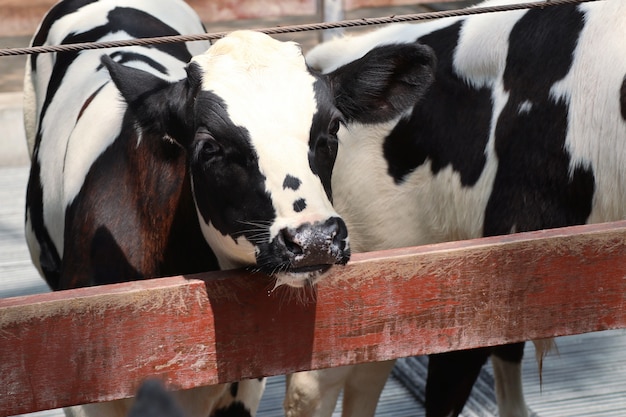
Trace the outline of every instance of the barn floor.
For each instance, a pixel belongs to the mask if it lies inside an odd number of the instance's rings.
[[[543,386],[540,385],[532,344],[527,345],[524,363],[524,390],[533,417],[597,417],[626,416],[626,329],[559,338],[557,342],[559,353],[550,355],[544,363]],[[0,298],[45,292],[47,288],[31,265],[23,234],[24,196],[28,170],[21,124],[20,92],[24,57],[0,58],[0,176]],[[383,392],[376,415],[382,417],[419,417],[424,415],[423,394],[426,358],[408,358],[399,361]],[[486,417],[497,416],[492,370],[488,364],[483,371],[463,412],[464,417]],[[270,378],[258,416],[273,417],[282,415],[282,401],[284,393],[284,377]],[[407,6],[392,9],[364,10],[352,12],[347,18],[378,16],[418,12],[419,8]],[[27,36],[13,39],[0,39],[0,47],[26,46]],[[296,34],[293,39],[302,43],[305,49],[316,43],[315,37]],[[62,410],[51,410],[29,415],[35,417],[55,417],[63,415]],[[288,22],[245,22],[246,27],[267,27]],[[230,26],[218,27],[212,25],[209,30],[214,31],[229,30]],[[339,405],[333,416],[341,416]],[[301,18],[297,20],[290,23],[302,23]]]

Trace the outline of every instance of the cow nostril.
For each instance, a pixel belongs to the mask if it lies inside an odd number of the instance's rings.
[[[279,257],[282,264],[287,265],[290,271],[299,272],[322,272],[334,264],[345,264],[351,255],[347,239],[348,231],[344,222],[340,217],[329,218],[322,222],[306,223],[294,228],[287,227],[281,230],[277,236],[273,248]]]
[[[345,249],[345,244],[348,233],[347,228],[344,222],[340,218],[332,218],[326,223],[327,231],[332,240],[332,244],[337,248],[341,250]]]
[[[302,246],[295,241],[296,236],[290,229],[286,228],[281,231],[281,236],[286,249],[294,255],[302,255],[304,252]]]

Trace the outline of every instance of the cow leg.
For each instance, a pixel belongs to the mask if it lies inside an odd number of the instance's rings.
[[[284,408],[286,417],[330,417],[335,409],[338,397],[348,378],[354,366],[345,366],[320,370],[301,372],[287,376],[286,393],[284,404]]]
[[[524,343],[522,343],[500,346],[496,347],[491,358],[494,373],[496,393],[500,417],[528,417],[529,413],[523,395],[521,363],[524,350]]]
[[[426,388],[426,399],[425,404],[427,417],[451,417],[458,416],[465,404],[480,371],[491,352],[491,347],[429,355],[428,374]]]
[[[216,405],[210,415],[212,417],[251,417],[256,415],[265,386],[266,378],[260,378],[258,379],[250,379],[228,384],[222,393]],[[206,417],[206,413],[198,417]]]
[[[376,362],[363,364],[355,366],[348,378],[344,387],[343,408],[342,417],[374,417],[379,398],[391,371],[395,363],[395,359],[390,361]]]

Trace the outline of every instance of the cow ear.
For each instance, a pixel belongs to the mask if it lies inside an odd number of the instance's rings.
[[[101,61],[108,70],[112,80],[115,84],[136,119],[144,129],[161,136],[166,135],[175,140],[181,142],[185,142],[187,122],[186,118],[187,90],[187,84],[185,80],[171,83],[145,71],[117,63],[108,56],[103,54]]]
[[[361,58],[341,67],[329,74],[336,105],[347,120],[365,123],[381,123],[397,117],[415,105],[425,93],[433,81],[436,64],[435,54],[430,47],[417,43],[385,45],[374,49]]]
[[[108,70],[111,78],[127,103],[131,105],[145,101],[146,98],[155,93],[160,91],[168,85],[168,82],[145,71],[123,65],[116,62],[108,55],[104,55],[100,58],[102,63]]]

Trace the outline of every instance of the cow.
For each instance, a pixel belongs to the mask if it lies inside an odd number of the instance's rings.
[[[351,252],[345,223],[332,207],[331,176],[338,144],[336,133],[344,120],[369,116],[368,111],[385,106],[389,120],[404,112],[418,93],[420,68],[433,60],[429,50],[419,45],[404,45],[359,59],[355,66],[324,75],[308,68],[298,44],[278,41],[258,32],[238,31],[214,43],[182,43],[122,47],[114,49],[33,54],[27,61],[24,85],[24,120],[32,166],[27,187],[25,232],[33,263],[52,290],[58,290],[221,269],[248,268],[274,278],[275,286],[310,288],[333,266],[346,264]],[[181,0],[62,0],[46,14],[31,42],[36,46],[200,33],[205,30],[196,13]],[[193,417],[255,415],[264,384],[263,379],[182,391],[178,395],[186,415]],[[66,408],[68,416],[126,416],[131,401],[118,401]],[[365,96],[359,93],[367,88],[371,93]]]
[[[609,0],[599,2],[449,18],[418,24],[395,24],[360,35],[340,37],[317,46],[306,55],[308,64],[324,73],[340,70],[366,54],[408,44],[422,44],[433,50],[438,65],[424,80],[432,80],[423,96],[412,105],[412,110],[391,121],[348,122],[339,132],[340,145],[332,181],[335,208],[348,224],[353,252],[369,251],[624,219],[626,210],[626,1]],[[426,414],[430,417],[456,416],[460,413],[481,368],[490,355],[494,370],[500,417],[529,416],[521,385],[521,366],[524,342],[512,345],[431,355],[426,390]],[[380,363],[301,373],[290,376],[285,403],[286,416],[330,416],[340,390],[344,389],[343,416],[373,417],[376,403],[393,362]],[[482,6],[507,3],[489,1]]]

